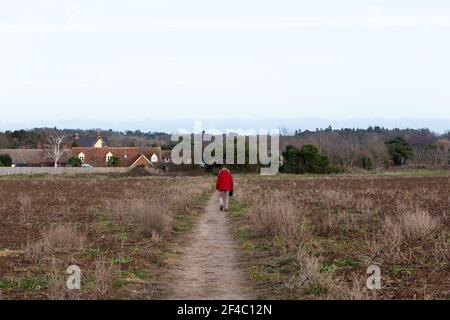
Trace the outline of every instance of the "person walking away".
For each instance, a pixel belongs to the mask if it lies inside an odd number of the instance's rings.
[[[224,167],[219,172],[217,178],[216,185],[216,189],[219,193],[219,199],[220,211],[224,211],[222,210],[228,211],[229,209],[229,197],[231,192],[232,194],[234,186],[233,178],[231,174],[230,170]]]

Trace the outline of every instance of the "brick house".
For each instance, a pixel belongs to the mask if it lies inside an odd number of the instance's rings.
[[[163,150],[161,151],[162,161],[165,163],[171,163],[172,161],[172,155],[171,157],[172,150]]]
[[[108,161],[113,157],[119,158],[121,167],[134,167],[141,166],[150,168],[162,162],[161,151],[161,147],[146,147],[144,148],[138,147],[73,147],[70,151],[72,157],[76,157],[80,159],[83,164],[88,164],[94,167],[104,167],[108,166]]]
[[[109,160],[113,157],[117,157],[120,163],[120,167],[136,167],[140,166],[149,168],[153,168],[158,165],[171,162],[170,151],[164,155],[160,147],[109,147],[107,144],[108,140],[103,138],[98,133],[96,137],[80,137],[77,133],[73,142],[77,146],[67,149],[59,162],[59,166],[66,166],[69,158],[76,157],[80,159],[83,164],[95,167],[107,167]],[[14,167],[31,167],[54,166],[53,161],[48,158],[44,149],[0,149],[0,154],[10,154]]]
[[[119,159],[121,167],[135,167],[139,166],[151,168],[162,162],[161,147],[112,147],[108,146],[108,139],[102,137],[99,132],[96,137],[80,137],[76,133],[73,146],[70,151],[70,156],[79,158],[83,164],[89,165],[95,167],[104,167],[108,166],[108,162],[112,157],[116,157]]]

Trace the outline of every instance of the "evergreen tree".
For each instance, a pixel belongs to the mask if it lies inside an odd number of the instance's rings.
[[[413,155],[413,151],[409,144],[402,138],[401,137],[397,137],[387,142],[387,149],[389,154],[395,165],[399,166],[405,164],[407,160],[411,158]]]

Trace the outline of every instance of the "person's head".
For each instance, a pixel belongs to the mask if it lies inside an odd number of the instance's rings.
[[[230,170],[226,167],[222,167],[219,172],[220,173],[221,172],[225,172],[223,171],[230,173]]]

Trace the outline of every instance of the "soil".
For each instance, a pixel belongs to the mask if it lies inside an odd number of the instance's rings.
[[[174,271],[175,280],[172,285],[170,299],[218,299],[222,300],[235,299],[240,300],[255,299],[257,295],[251,287],[245,271],[242,266],[242,259],[239,253],[239,248],[233,237],[230,223],[227,218],[227,213],[219,210],[217,194],[214,194],[209,201],[192,234],[192,238],[189,245],[184,248],[179,263]]]

